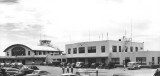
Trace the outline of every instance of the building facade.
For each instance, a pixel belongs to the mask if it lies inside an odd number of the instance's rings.
[[[142,42],[133,42],[129,40],[117,40],[119,41],[111,40],[105,40],[103,41],[97,41],[87,42],[83,42],[71,44],[66,44],[65,49],[67,60],[69,62],[75,62],[79,61],[87,63],[105,63],[114,62],[116,64],[122,65],[130,61],[141,62],[142,64],[145,63],[144,65],[146,65],[151,61],[147,61],[148,58],[143,58],[145,57],[148,57],[149,53],[150,55],[151,53],[144,51],[144,43]],[[147,55],[143,55],[143,53],[145,54]],[[146,59],[146,61],[144,60]],[[157,63],[156,61],[155,63]]]
[[[44,62],[46,62],[46,58],[49,56],[55,55],[59,55],[63,52],[61,51],[57,48],[49,44],[52,42],[49,40],[40,40],[40,44],[38,45],[29,45],[19,44],[15,44],[10,46],[4,50],[5,54],[5,56],[1,56],[0,58],[0,62],[7,63],[20,62],[24,64],[40,64]]]

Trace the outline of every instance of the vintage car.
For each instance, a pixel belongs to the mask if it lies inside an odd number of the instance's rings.
[[[140,69],[142,67],[136,62],[128,62],[128,67],[126,67],[130,70],[131,69]]]
[[[19,69],[13,68],[5,68],[6,73],[7,73],[11,75],[18,74],[20,72]]]
[[[64,74],[60,75],[62,76],[78,76],[76,74],[72,73],[66,73]]]
[[[115,73],[117,74],[113,74],[113,76],[132,76],[126,73]]]
[[[78,68],[82,68],[84,64],[84,62],[76,62],[75,67]]]
[[[40,70],[34,70],[32,74],[28,74],[25,76],[51,76],[49,72]]]

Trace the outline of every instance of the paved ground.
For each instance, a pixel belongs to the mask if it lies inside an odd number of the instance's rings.
[[[127,70],[126,68],[125,72],[123,68],[116,68],[114,69],[98,69],[99,72],[103,72],[104,73],[99,73],[99,76],[111,76],[116,73],[125,73],[130,75],[131,76],[153,76],[154,73],[156,69],[151,69],[143,68],[139,70]],[[46,66],[38,66],[41,70],[45,70],[51,73],[51,76],[61,76],[62,72],[62,69],[60,67]],[[96,76],[96,74],[91,74],[91,76]],[[74,69],[74,71],[75,73],[77,69]]]

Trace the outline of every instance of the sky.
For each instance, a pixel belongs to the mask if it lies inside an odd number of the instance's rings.
[[[90,41],[107,40],[107,32],[108,34],[108,40],[117,40],[121,38],[125,35],[130,38],[132,34],[132,38],[134,42],[144,42],[144,49],[151,51],[160,51],[160,29],[159,31],[160,23],[160,1],[158,0],[0,0],[0,55],[4,56],[3,50],[9,46],[15,44],[25,44],[38,45],[40,39],[47,39],[52,40],[52,44],[57,47],[63,51],[65,50],[65,44],[75,43],[80,42]],[[132,27],[132,32],[131,31]]]

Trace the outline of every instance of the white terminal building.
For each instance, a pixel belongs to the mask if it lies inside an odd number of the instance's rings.
[[[123,65],[125,62],[125,64],[130,61],[135,62],[137,62],[142,65],[152,65],[150,64],[158,65],[160,62],[160,51],[144,51],[144,42],[132,42],[132,40],[124,37],[122,39],[116,40],[108,40],[96,41],[82,42],[70,44],[66,44],[65,47],[65,53],[67,54],[62,54],[63,51],[61,51],[57,48],[49,44],[52,42],[49,40],[40,40],[40,44],[38,45],[31,45],[19,44],[15,44],[10,46],[4,50],[6,56],[0,56],[0,62],[10,63],[15,62],[20,62],[24,64],[32,64],[33,61],[35,65],[36,64],[40,64],[44,62],[57,62],[57,61],[61,62],[65,62],[74,63],[79,61],[87,63],[104,63],[109,64],[107,63],[112,62],[118,65]]]
[[[86,42],[82,42],[71,44],[66,44],[65,49],[67,60],[69,62],[75,62],[79,61],[87,63],[104,63],[109,64],[107,63],[112,62],[118,65],[123,65],[125,62],[125,64],[130,61],[135,62],[137,62],[142,65],[147,65],[154,64],[156,65],[160,63],[160,51],[144,51],[144,42],[132,42],[131,39],[127,40],[127,38],[123,37],[123,38],[116,41],[114,40],[110,40],[96,41]]]
[[[33,64],[34,61],[34,64],[43,64],[41,63],[46,62],[47,57],[54,55],[61,55],[62,51],[61,51],[56,47],[55,47],[50,44],[52,42],[49,40],[40,40],[40,41],[39,45],[35,45],[19,44],[14,44],[8,47],[4,50],[5,54],[5,56],[0,56],[0,62],[3,63],[10,63],[19,62],[25,64]]]

